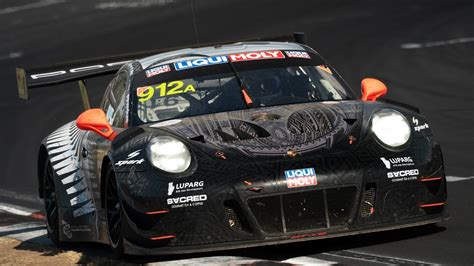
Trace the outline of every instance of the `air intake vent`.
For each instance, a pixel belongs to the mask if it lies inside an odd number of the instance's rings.
[[[367,218],[373,215],[375,211],[375,202],[376,188],[375,183],[371,183],[367,184],[364,191],[360,213],[361,218]]]
[[[311,134],[317,137],[321,137],[331,132],[333,127],[329,114],[327,114],[319,110],[306,110],[293,113],[288,119],[287,123],[287,127],[290,132],[294,134]]]
[[[248,223],[244,217],[242,217],[242,212],[239,206],[233,201],[225,201],[224,204],[224,210],[226,217],[227,226],[231,229],[237,232],[242,233],[251,233],[251,231],[250,227]]]

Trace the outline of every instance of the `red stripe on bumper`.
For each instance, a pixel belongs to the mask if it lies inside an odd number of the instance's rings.
[[[427,207],[430,207],[441,206],[445,204],[445,202],[441,202],[437,203],[423,204],[422,204],[419,206],[423,208]]]
[[[169,235],[165,236],[161,236],[149,238],[152,240],[161,240],[172,239],[176,237],[177,236],[172,235]]]
[[[434,177],[432,178],[423,178],[419,181],[421,182],[425,182],[432,181],[440,180],[443,178],[441,177]]]

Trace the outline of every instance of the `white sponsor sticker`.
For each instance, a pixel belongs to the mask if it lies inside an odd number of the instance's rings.
[[[189,207],[202,206],[205,200],[206,201],[207,200],[207,196],[206,194],[203,194],[199,195],[194,195],[179,197],[168,198],[167,200],[167,204],[171,206],[172,209],[178,208]]]
[[[417,180],[419,174],[419,170],[417,169],[408,169],[410,170],[405,170],[389,172],[387,173],[387,177],[393,182],[408,181],[413,180]]]
[[[413,160],[410,156],[407,156],[403,157],[399,157],[391,158],[385,159],[387,158],[381,157],[380,159],[388,170],[394,167],[410,166],[414,166],[414,164]]]
[[[159,74],[165,73],[171,71],[171,69],[169,65],[161,65],[163,66],[158,66],[145,71],[146,77],[149,78]]]
[[[183,182],[179,183],[169,182],[168,185],[168,194],[170,197],[174,193],[192,192],[199,191],[203,190],[204,186],[204,181],[195,181],[193,182]]]
[[[125,160],[119,161],[116,163],[114,164],[118,166],[127,165],[138,165],[142,164],[145,160],[146,159],[132,160],[132,159],[138,156],[141,152],[141,150],[137,150],[129,154]]]
[[[412,117],[412,121],[415,126],[414,125],[414,129],[416,132],[420,132],[422,130],[430,128],[428,127],[430,126],[426,123],[422,124],[420,124],[418,119],[416,117]]]

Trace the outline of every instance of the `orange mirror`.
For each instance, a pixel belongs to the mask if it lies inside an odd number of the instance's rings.
[[[112,140],[115,138],[116,134],[107,120],[105,113],[101,109],[95,108],[97,109],[90,109],[80,114],[76,120],[76,124],[79,129],[93,131],[97,133],[103,137],[107,139]]]
[[[387,89],[386,85],[382,82],[376,79],[372,78],[366,78],[362,80],[361,85],[362,95],[361,100],[364,101],[375,101],[380,97],[381,97],[387,93]]]

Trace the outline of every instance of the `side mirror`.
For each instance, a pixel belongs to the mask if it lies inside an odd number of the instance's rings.
[[[382,82],[376,79],[372,78],[366,78],[362,80],[361,85],[362,95],[361,100],[364,101],[375,101],[378,99],[377,98],[381,97],[387,93],[387,89],[386,85]]]
[[[96,108],[97,109],[91,109],[87,110],[80,114],[76,120],[76,124],[79,129],[86,130],[94,131],[101,136],[109,140],[113,140],[117,134],[112,128],[108,121],[104,112],[100,109]]]

